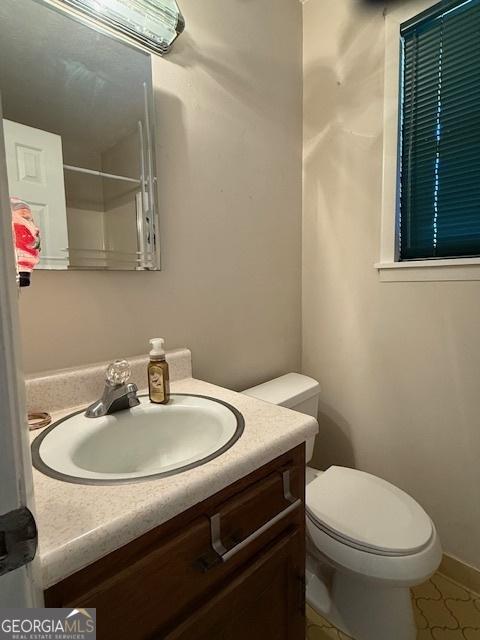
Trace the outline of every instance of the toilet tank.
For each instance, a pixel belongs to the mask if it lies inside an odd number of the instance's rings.
[[[320,388],[319,383],[313,379],[304,375],[295,373],[290,373],[246,390],[243,393],[252,397],[281,406],[286,407],[313,417],[317,419]],[[309,462],[312,458],[315,437],[311,437],[306,442],[306,461]]]

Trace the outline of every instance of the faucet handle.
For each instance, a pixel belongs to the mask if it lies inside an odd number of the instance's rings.
[[[122,360],[116,360],[110,364],[107,368],[106,373],[106,381],[110,386],[114,386],[123,385],[127,382],[131,375],[131,369],[129,363],[124,359]]]

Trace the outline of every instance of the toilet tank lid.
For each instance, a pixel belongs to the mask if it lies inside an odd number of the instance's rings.
[[[307,376],[296,373],[290,373],[282,376],[246,390],[243,393],[261,400],[289,408],[292,408],[301,403],[319,394],[320,390],[319,382]]]

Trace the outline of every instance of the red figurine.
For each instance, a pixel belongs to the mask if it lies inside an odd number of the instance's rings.
[[[34,221],[30,206],[19,198],[11,197],[10,199],[12,214],[12,221],[14,237],[14,241],[16,250],[17,267],[19,274],[21,287],[30,286],[30,281],[31,273],[40,260],[40,231]]]

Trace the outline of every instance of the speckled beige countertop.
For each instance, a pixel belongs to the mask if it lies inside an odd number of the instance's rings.
[[[205,499],[304,441],[318,431],[317,422],[311,417],[280,407],[189,377],[172,382],[171,392],[206,395],[221,399],[235,406],[244,415],[245,427],[242,437],[225,453],[204,465],[174,476],[137,483],[102,486],[73,484],[53,479],[34,469],[34,484],[37,522],[39,531],[39,552],[43,587],[47,588]],[[51,415],[56,420],[73,411],[64,409]]]

